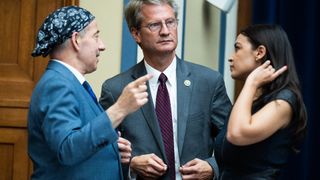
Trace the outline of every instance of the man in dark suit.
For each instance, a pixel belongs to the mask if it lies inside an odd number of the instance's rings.
[[[131,149],[130,144],[127,140],[120,138],[114,129],[121,123],[125,116],[137,109],[147,102],[146,82],[151,75],[144,76],[126,86],[115,104],[104,111],[98,102],[92,90],[83,76],[96,70],[100,52],[106,48],[99,37],[99,30],[94,16],[85,9],[74,6],[67,6],[57,10],[48,16],[39,30],[36,47],[31,55],[36,56],[45,56],[50,55],[50,60],[46,70],[35,88],[31,99],[28,117],[28,153],[34,164],[34,170],[31,179],[55,180],[60,179],[122,179],[121,162],[128,162],[131,155]],[[118,148],[127,156],[120,159]]]
[[[119,128],[124,138],[128,139],[132,145],[132,157],[129,171],[131,178],[168,179],[208,179],[218,175],[218,168],[213,153],[213,144],[216,135],[223,125],[230,111],[231,104],[226,92],[223,78],[219,73],[208,68],[179,59],[174,53],[177,46],[177,7],[173,0],[131,0],[127,6],[125,12],[127,23],[133,37],[142,49],[144,57],[142,61],[127,71],[105,81],[102,87],[100,102],[103,107],[107,108],[114,104],[119,97],[123,88],[132,81],[148,73],[154,76],[148,82],[149,102],[133,114],[129,115]],[[161,89],[165,89],[169,97],[165,101],[165,106],[162,105],[163,97],[167,97]],[[172,137],[168,141],[168,133]],[[164,122],[163,117],[169,117]]]

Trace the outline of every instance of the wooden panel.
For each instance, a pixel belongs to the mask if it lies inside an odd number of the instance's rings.
[[[34,33],[30,30],[34,29],[35,9],[35,0],[24,1],[20,0],[1,0],[1,10],[4,14],[0,16],[0,21],[9,27],[2,27],[0,35],[4,31],[4,35],[1,35],[1,44],[3,44],[0,49],[0,60],[0,106],[21,107],[26,107],[33,88],[32,73],[34,69],[30,54],[33,46]]]
[[[79,5],[79,0],[0,0],[0,21],[2,24],[0,27],[0,114],[0,180],[25,180],[29,179],[32,172],[32,163],[27,154],[27,120],[28,108],[31,94],[35,84],[39,80],[45,69],[49,59],[41,57],[33,58],[31,54],[35,44],[36,34],[46,16],[54,10],[62,6],[69,5]]]
[[[11,144],[0,143],[0,160],[1,158],[0,165],[0,180],[12,179],[12,173],[9,172],[13,172],[13,147],[15,147]]]
[[[21,177],[28,177],[28,169],[26,165],[28,165],[27,148],[27,134],[26,129],[10,128],[0,128],[0,160],[1,158],[0,165],[0,180],[17,179],[27,179]]]
[[[237,32],[240,33],[238,32],[252,23],[251,21],[252,17],[252,0],[244,0],[246,1],[241,0],[239,2],[238,13],[238,17]]]
[[[0,22],[2,22],[2,24],[0,27],[0,42],[5,42],[5,46],[1,46],[0,53],[0,63],[3,64],[5,63],[10,64],[17,64],[18,62],[18,55],[16,51],[18,47],[19,22],[20,12],[15,9],[16,7],[20,7],[20,1],[18,0],[1,0],[0,3],[1,10],[0,13]]]
[[[27,108],[9,107],[4,107],[0,108],[0,127],[27,127],[27,123],[26,119],[27,119],[28,110]]]

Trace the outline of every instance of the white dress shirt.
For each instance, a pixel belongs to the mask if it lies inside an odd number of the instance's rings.
[[[178,147],[177,134],[177,89],[176,68],[176,57],[175,57],[171,64],[167,67],[163,73],[167,76],[168,80],[167,80],[166,84],[170,98],[170,102],[172,115],[173,128],[174,142],[174,148],[175,164],[176,180],[182,180],[181,175],[179,171],[180,163]],[[157,92],[159,84],[158,79],[161,73],[161,72],[157,70],[152,67],[145,61],[144,61],[146,69],[148,74],[152,74],[154,76],[147,82],[149,82],[150,90],[154,106],[155,108],[156,102]]]

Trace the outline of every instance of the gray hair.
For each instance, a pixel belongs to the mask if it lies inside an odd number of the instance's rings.
[[[125,9],[125,16],[129,30],[131,31],[131,28],[139,28],[144,17],[143,16],[141,13],[141,9],[143,5],[147,4],[152,5],[150,4],[157,5],[162,5],[167,4],[171,7],[173,8],[175,16],[176,19],[178,15],[178,6],[174,0],[130,0]]]

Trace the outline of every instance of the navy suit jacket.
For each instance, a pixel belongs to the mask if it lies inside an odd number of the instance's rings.
[[[28,117],[28,133],[29,137],[28,142],[28,153],[34,164],[34,171],[32,175],[32,179],[41,179],[45,180],[56,179],[91,179],[122,179],[120,158],[117,145],[117,134],[112,127],[111,122],[107,115],[103,110],[101,106],[96,104],[86,90],[82,86],[74,75],[66,67],[59,63],[54,61],[50,61],[46,70],[34,90],[32,95]]]
[[[219,172],[215,159],[213,156],[213,145],[216,135],[222,127],[231,109],[231,103],[227,95],[223,79],[221,75],[217,72],[205,67],[181,60],[177,58],[176,74],[177,78],[177,117],[178,149],[180,157],[180,164],[182,165],[195,158],[206,160],[212,167],[217,176]],[[132,155],[135,156],[145,154],[154,153],[166,162],[165,152],[160,129],[157,119],[154,106],[149,88],[148,87],[149,97],[149,101],[141,109],[130,115],[123,121],[119,128],[123,136],[131,142],[133,150]],[[100,103],[105,109],[109,107],[117,100],[125,86],[132,81],[146,74],[145,66],[143,61],[142,61],[127,71],[108,80],[103,83]],[[185,85],[186,79],[191,82],[190,86]],[[162,179],[169,179],[166,173]]]

